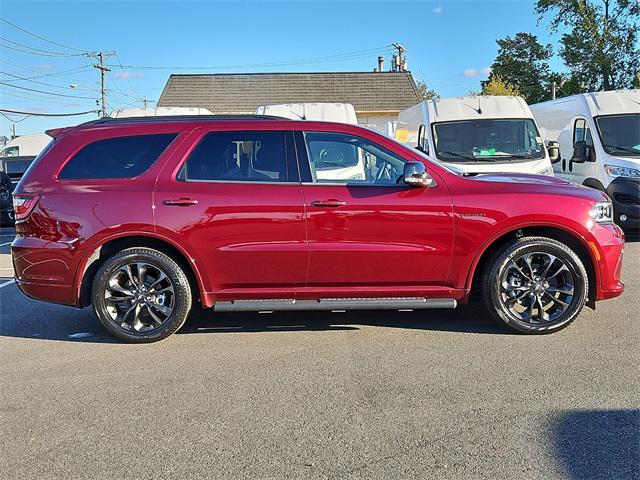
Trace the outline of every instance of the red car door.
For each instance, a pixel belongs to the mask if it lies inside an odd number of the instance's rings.
[[[197,130],[178,150],[162,171],[156,185],[154,202],[156,227],[161,234],[175,238],[177,243],[187,248],[203,277],[207,292],[222,293],[226,290],[256,288],[256,296],[271,296],[265,290],[286,286],[305,286],[309,256],[304,222],[302,193],[295,156],[292,131],[259,129],[242,125],[231,131],[228,124],[224,127]]]
[[[319,131],[296,132],[297,143],[307,215],[308,240],[311,254],[308,287],[320,287],[433,286],[446,284],[452,255],[453,227],[452,202],[445,183],[436,179],[436,185],[428,188],[415,188],[402,183],[401,178],[406,161],[393,143],[373,133],[354,128],[354,133]]]

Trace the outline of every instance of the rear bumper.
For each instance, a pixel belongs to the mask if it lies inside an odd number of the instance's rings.
[[[51,284],[27,282],[16,279],[16,284],[23,294],[32,299],[48,302],[72,306],[77,306],[75,300],[75,288],[72,286]]]
[[[66,242],[49,241],[33,237],[23,237],[19,236],[13,241],[11,249],[12,259],[16,282],[20,290],[29,297],[38,300],[66,305],[77,306],[77,290],[73,283],[74,271],[72,267],[73,249],[72,245]]]

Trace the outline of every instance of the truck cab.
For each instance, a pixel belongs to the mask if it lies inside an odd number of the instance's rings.
[[[598,189],[608,194],[613,202],[615,221],[621,226],[635,233],[640,229],[640,90],[620,90],[616,91],[585,93],[533,105],[531,109],[546,140],[554,141],[559,144],[560,154],[554,166],[555,174],[574,183]]]
[[[495,173],[500,172],[553,175],[550,158],[544,145],[533,116],[523,98],[511,96],[468,96],[451,98],[439,98],[425,101],[400,112],[395,133],[396,139],[412,146],[445,164],[456,172],[464,174]]]

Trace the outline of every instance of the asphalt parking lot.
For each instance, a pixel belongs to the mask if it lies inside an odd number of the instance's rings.
[[[101,330],[90,309],[78,310],[28,300],[12,282],[8,246],[13,232],[0,229],[0,477],[13,479],[48,478],[368,478],[613,479],[640,478],[640,243],[627,244],[623,279],[628,287],[623,297],[598,304],[596,312],[587,309],[572,326],[554,335],[532,337],[513,334],[494,324],[476,303],[456,311],[198,315],[168,341],[143,346],[119,344]]]

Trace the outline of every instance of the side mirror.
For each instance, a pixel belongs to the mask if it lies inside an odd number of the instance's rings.
[[[550,160],[552,164],[558,163],[560,160],[560,150],[559,143],[554,141],[549,141],[547,145],[547,148]]]
[[[428,187],[432,187],[436,185],[435,181],[427,172],[424,164],[420,162],[409,162],[404,165],[403,182],[411,186],[421,188]]]
[[[587,161],[588,155],[588,147],[585,141],[581,140],[574,143],[573,150],[573,155],[571,161],[574,163],[583,163]]]

